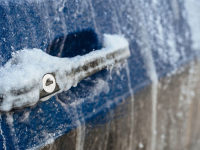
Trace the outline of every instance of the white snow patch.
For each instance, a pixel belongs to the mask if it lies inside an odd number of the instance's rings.
[[[200,6],[200,1],[198,0],[185,0],[186,15],[186,19],[187,19],[191,30],[191,34],[193,42],[193,47],[195,50],[199,50],[200,48],[200,26],[199,28],[200,22],[200,12],[199,14]]]
[[[139,143],[139,148],[144,148],[144,146],[142,142]]]

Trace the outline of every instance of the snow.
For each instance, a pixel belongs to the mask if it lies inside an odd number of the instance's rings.
[[[200,48],[200,35],[199,37],[200,33],[200,27],[199,29],[200,20],[200,16],[199,12],[200,6],[200,1],[196,0],[185,0],[186,16],[185,16],[189,24],[191,30],[191,34],[193,43],[193,45],[192,45],[195,50],[199,50]]]
[[[143,146],[142,142],[139,143],[139,147],[140,149],[144,148],[144,144]]]
[[[86,76],[87,72],[83,71],[77,74],[70,74],[73,70],[73,68],[77,68],[86,64],[101,57],[101,58],[105,59],[108,54],[116,51],[117,50],[126,48],[126,52],[116,58],[117,59],[126,58],[130,56],[130,52],[128,48],[128,43],[126,39],[122,36],[116,35],[112,35],[104,34],[104,47],[100,50],[94,51],[86,55],[82,56],[77,56],[73,58],[60,58],[51,56],[43,52],[42,50],[34,48],[35,49],[24,49],[13,53],[11,58],[4,66],[0,68],[0,76],[1,80],[0,87],[0,95],[3,99],[1,103],[0,110],[3,111],[9,111],[13,108],[19,108],[25,106],[30,106],[34,105],[39,101],[40,91],[43,89],[42,84],[42,78],[45,74],[50,73],[54,73],[55,75],[56,81],[60,89],[59,92],[66,91],[72,87],[72,86],[76,86],[82,77]],[[112,65],[116,62],[112,59],[105,62],[99,66],[101,69],[101,65]],[[92,67],[90,70],[92,71]]]

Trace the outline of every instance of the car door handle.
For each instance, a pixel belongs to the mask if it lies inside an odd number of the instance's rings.
[[[0,111],[9,111],[13,108],[20,108],[26,106],[30,106],[36,104],[39,100],[43,101],[47,100],[51,97],[60,92],[69,90],[72,86],[76,86],[81,80],[97,72],[125,59],[129,57],[130,55],[129,45],[127,41],[124,37],[117,35],[111,35],[105,34],[104,39],[103,48],[99,50],[93,51],[85,55],[81,56],[76,56],[72,58],[60,58],[49,55],[38,49],[26,50],[17,51],[13,56],[0,70],[0,78],[3,82],[0,83]]]

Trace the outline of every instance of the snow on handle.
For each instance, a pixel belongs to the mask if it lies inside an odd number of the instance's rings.
[[[83,56],[78,56],[71,58],[60,58],[51,56],[43,52],[42,50],[34,48],[35,49],[24,49],[12,54],[12,58],[2,67],[0,69],[0,111],[9,111],[13,108],[18,108],[35,105],[41,98],[42,101],[47,100],[54,95],[63,91],[66,91],[72,87],[77,85],[82,79],[95,73],[107,67],[111,66],[120,61],[130,56],[129,45],[127,41],[124,37],[117,35],[112,35],[104,34],[104,46],[101,50],[97,50]],[[50,74],[55,77],[56,82],[56,86],[55,90],[51,93],[44,94],[45,92],[43,88],[44,85],[42,81],[43,77],[47,74]],[[48,85],[52,84],[50,80],[48,80]]]

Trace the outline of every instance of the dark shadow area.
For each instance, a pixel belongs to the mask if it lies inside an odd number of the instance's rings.
[[[69,33],[69,34],[65,36],[61,36],[56,38],[49,44],[47,49],[47,53],[53,56],[66,57],[70,58],[79,55],[84,55],[94,50],[97,50],[102,48],[102,44],[99,42],[97,34],[91,29],[84,29],[86,30],[78,31],[73,33]]]

